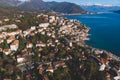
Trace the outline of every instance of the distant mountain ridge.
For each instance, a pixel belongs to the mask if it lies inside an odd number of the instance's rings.
[[[87,12],[80,7],[80,6],[73,3],[65,2],[46,2],[46,6],[47,4],[49,8],[54,11],[62,13],[68,13],[66,14],[73,13],[85,13]]]
[[[120,6],[116,6],[108,5],[82,5],[81,7],[86,10],[88,11],[97,12],[108,12],[120,10]]]
[[[47,5],[46,7],[46,4],[41,0],[31,0],[27,1],[22,4],[16,7],[22,8],[20,9],[33,10],[38,10],[36,11],[43,10],[48,10],[49,9]]]
[[[16,6],[20,3],[22,2],[18,0],[0,0],[0,6]]]
[[[7,17],[14,17],[15,15],[20,13],[22,11],[20,9],[12,7],[1,7],[0,5],[0,20]]]
[[[0,0],[0,6],[5,6],[10,7],[8,6],[16,7],[27,10],[31,10],[42,11],[53,11],[61,13],[69,14],[78,13],[86,13],[88,12],[83,9],[78,5],[73,3],[65,2],[45,2],[42,0],[33,0],[23,1],[25,2],[18,0]]]
[[[65,2],[45,2],[42,0],[30,0],[26,2],[25,2],[22,4],[18,6],[20,8],[30,10],[39,10],[37,11],[42,10],[49,10],[57,12],[69,14],[76,13],[85,13],[87,12],[80,7],[80,6],[73,3]]]

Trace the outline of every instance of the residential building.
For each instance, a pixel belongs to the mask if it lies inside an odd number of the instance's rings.
[[[19,46],[19,40],[14,40],[10,45],[10,49],[14,51],[18,51],[17,50]]]

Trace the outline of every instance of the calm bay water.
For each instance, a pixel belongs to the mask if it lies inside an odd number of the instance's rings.
[[[63,16],[68,18],[70,19],[74,19],[81,20],[79,21],[85,24],[85,25],[91,28],[91,31],[90,29],[89,34],[91,34],[91,36],[89,36],[90,40],[85,42],[87,43],[86,44],[90,45],[97,48],[104,49],[110,51],[115,54],[119,56],[120,56],[120,14],[114,13],[103,13],[99,14],[90,14],[74,15],[69,15]]]

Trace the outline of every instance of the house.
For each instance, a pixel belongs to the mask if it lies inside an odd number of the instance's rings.
[[[3,51],[3,54],[4,52],[7,56],[8,55],[12,52],[11,51],[9,48],[5,48]]]
[[[43,78],[43,80],[49,80],[48,76],[46,75],[44,75]]]
[[[115,78],[114,76],[114,80],[120,80],[120,76],[116,76]]]
[[[57,68],[61,66],[64,67],[65,66],[65,62],[63,61],[58,61],[54,63],[56,69]]]
[[[58,43],[60,41],[56,39],[55,42]]]
[[[26,47],[28,48],[32,48],[33,46],[33,44],[31,42],[27,42]]]
[[[2,38],[0,38],[0,44],[4,42]]]
[[[73,46],[72,42],[70,42],[69,45],[71,48]]]
[[[104,71],[106,66],[105,64],[102,64],[100,67],[99,71]]]
[[[46,28],[49,26],[49,23],[43,23],[39,24],[39,27]]]
[[[32,31],[36,30],[36,28],[37,27],[33,26],[29,29]]]
[[[37,69],[39,70],[39,74],[42,74],[44,70],[42,64],[40,64]]]
[[[0,27],[0,28],[4,30],[11,29],[17,29],[19,27],[15,24],[11,24],[9,25],[5,25]]]
[[[19,40],[14,40],[10,45],[10,49],[14,51],[18,51],[17,50],[19,46]]]
[[[110,77],[111,77],[109,73],[107,71],[106,76],[106,80],[111,80]]]
[[[30,36],[34,36],[35,34],[36,33],[32,32],[31,31]]]
[[[10,43],[14,40],[15,40],[15,36],[9,36],[9,37],[7,40],[8,45]]]
[[[97,50],[99,49],[95,50],[95,53],[98,54],[102,54],[103,52],[103,50]]]
[[[3,34],[0,34],[0,38],[4,38]]]
[[[45,47],[47,45],[45,43],[41,42],[37,42],[36,47]]]
[[[38,31],[39,33],[43,31],[43,29],[38,29]]]
[[[4,51],[2,50],[4,49],[0,48],[0,52]]]
[[[49,32],[48,31],[47,36],[50,36],[53,35]]]
[[[114,80],[120,80],[120,69],[118,70],[117,71],[117,76],[114,77]]]
[[[17,55],[17,61],[18,63],[22,63],[24,61],[24,57],[21,56],[23,55]]]
[[[31,80],[31,74],[30,73],[26,73],[26,80]]]
[[[10,20],[7,18],[3,20],[5,21],[5,22]]]
[[[13,79],[7,78],[2,79],[5,80],[11,80]]]
[[[52,65],[49,65],[46,70],[46,72],[52,72],[53,74],[54,70],[54,67],[53,69]]]
[[[55,16],[49,16],[49,23],[51,23],[55,21]]]
[[[15,31],[15,33],[16,35],[22,33],[22,30],[18,29]]]
[[[30,31],[32,30],[28,29],[24,31],[23,30],[24,37],[25,37],[32,32]]]
[[[2,24],[3,23],[0,19],[0,24]]]

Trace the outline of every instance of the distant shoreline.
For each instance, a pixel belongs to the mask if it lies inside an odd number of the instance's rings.
[[[72,13],[70,14],[60,14],[61,16],[70,15],[84,15],[80,13]],[[90,12],[92,13],[89,12],[87,13],[83,13],[86,14],[99,14],[96,12]]]

